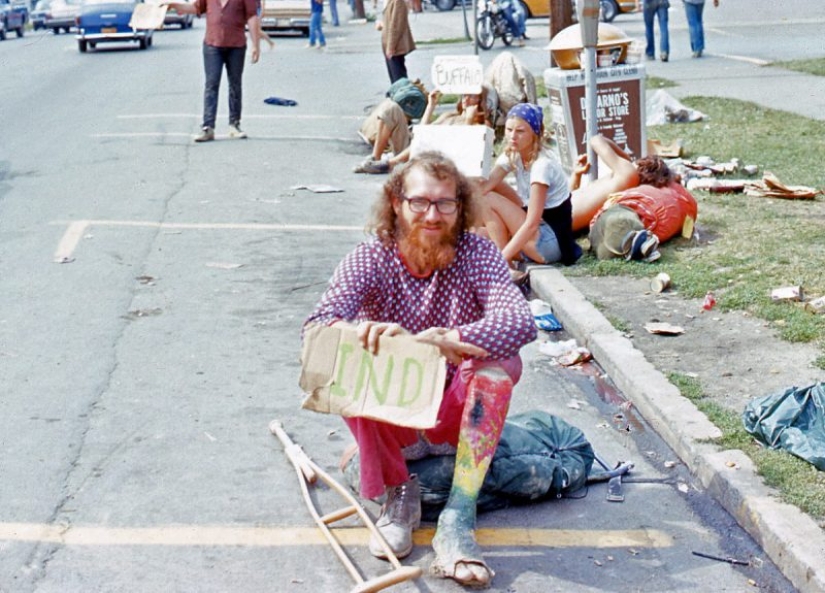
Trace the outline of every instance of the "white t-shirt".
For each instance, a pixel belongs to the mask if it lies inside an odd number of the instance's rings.
[[[542,150],[528,171],[524,169],[520,156],[516,155],[514,169],[511,165],[509,158],[506,153],[502,153],[497,159],[495,164],[509,173],[513,172],[516,182],[516,190],[524,206],[528,207],[530,195],[530,188],[532,183],[541,183],[548,187],[544,208],[549,209],[560,205],[569,196],[570,192],[565,174],[557,157],[551,153]]]

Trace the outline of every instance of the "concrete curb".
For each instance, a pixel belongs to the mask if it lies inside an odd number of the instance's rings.
[[[550,304],[556,316],[580,345],[586,346],[620,390],[631,400],[634,406],[681,459],[701,484],[759,544],[784,575],[803,593],[825,593],[825,535],[813,520],[793,506],[778,502],[770,489],[765,486],[748,457],[739,450],[721,450],[706,441],[721,438],[721,431],[654,368],[627,338],[623,337],[585,297],[565,277],[558,268],[536,267],[530,269],[531,286],[537,297]]]

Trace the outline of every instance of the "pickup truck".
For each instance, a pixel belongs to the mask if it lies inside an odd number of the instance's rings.
[[[17,37],[23,37],[25,27],[29,19],[29,12],[27,2],[16,0],[0,0],[0,40],[5,40],[8,33],[13,30],[17,32]]]

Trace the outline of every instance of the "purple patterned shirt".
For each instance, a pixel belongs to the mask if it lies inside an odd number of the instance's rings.
[[[403,263],[396,245],[388,248],[375,239],[362,243],[339,264],[324,295],[304,324],[330,324],[339,320],[357,323],[366,320],[397,323],[412,334],[434,327],[458,329],[463,341],[484,348],[492,359],[504,359],[517,355],[521,347],[535,339],[537,330],[527,301],[511,280],[507,266],[496,246],[488,240],[465,232],[459,240],[455,259],[449,267],[424,278],[413,275]]]

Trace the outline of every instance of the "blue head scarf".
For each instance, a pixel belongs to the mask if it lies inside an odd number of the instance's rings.
[[[541,136],[541,128],[543,120],[543,113],[541,107],[535,104],[527,103],[518,103],[510,109],[507,115],[507,119],[514,117],[518,117],[526,122],[537,136]]]

